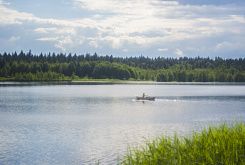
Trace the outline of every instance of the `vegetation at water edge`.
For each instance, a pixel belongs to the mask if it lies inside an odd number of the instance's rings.
[[[239,123],[232,126],[224,125],[217,127],[210,127],[206,129],[199,133],[193,133],[193,135],[189,137],[178,137],[176,134],[173,138],[167,137],[162,137],[147,143],[143,148],[129,149],[127,154],[122,161],[122,165],[166,165],[195,165],[245,165],[245,123]]]

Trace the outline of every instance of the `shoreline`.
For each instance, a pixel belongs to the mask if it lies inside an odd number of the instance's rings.
[[[39,85],[245,85],[245,82],[164,82],[148,81],[144,81],[116,80],[100,80],[94,79],[96,80],[72,80],[52,81],[0,81],[0,86],[20,86]]]

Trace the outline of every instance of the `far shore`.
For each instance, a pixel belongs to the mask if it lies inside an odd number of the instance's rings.
[[[42,85],[114,85],[118,84],[133,85],[245,85],[245,82],[165,82],[147,81],[127,80],[106,79],[105,79],[87,79],[83,80],[61,80],[55,81],[57,80],[49,81],[0,81],[0,86],[15,86]]]

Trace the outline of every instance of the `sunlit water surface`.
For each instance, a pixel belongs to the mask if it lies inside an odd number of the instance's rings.
[[[0,87],[0,164],[45,164],[56,165],[69,164],[94,164],[98,162],[101,164],[116,164],[127,150],[128,147],[142,145],[147,140],[155,138],[162,135],[172,136],[175,132],[181,135],[188,135],[195,131],[199,131],[203,128],[209,125],[216,125],[224,122],[228,123],[232,123],[236,121],[241,121],[245,122],[245,86],[239,85],[220,85],[216,86],[210,85],[52,85],[40,86],[4,86]],[[134,100],[136,95],[140,95],[144,92],[157,98],[155,102],[138,102]]]

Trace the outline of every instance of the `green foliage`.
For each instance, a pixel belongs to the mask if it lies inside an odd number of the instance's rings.
[[[41,81],[60,80],[69,78],[70,79],[80,79],[86,77],[93,79],[100,79],[143,80],[149,80],[163,82],[168,81],[191,82],[211,82],[215,81],[226,82],[245,82],[245,59],[226,59],[218,58],[214,59],[204,58],[188,58],[186,57],[177,59],[169,58],[148,58],[142,56],[138,57],[122,58],[110,56],[98,56],[97,54],[91,55],[87,54],[85,55],[57,54],[47,54],[33,55],[31,52],[25,53],[21,51],[19,54],[15,53],[9,54],[6,53],[0,54],[0,76],[2,80],[9,79],[21,81]]]
[[[16,73],[14,76],[14,80],[17,81],[52,81],[65,80],[65,76],[61,74],[53,72],[38,72],[34,74],[29,72],[30,73]]]
[[[127,155],[123,158],[122,164],[127,165],[163,165],[167,164],[170,165],[175,164],[182,165],[190,165],[194,164],[201,165],[219,165],[217,164],[226,165],[240,165],[245,164],[245,124],[241,123],[230,127],[225,124],[219,127],[211,127],[202,131],[201,133],[195,133],[190,137],[179,137],[176,135],[172,138],[167,137],[163,137],[148,143],[141,149],[133,149],[129,150]]]
[[[114,63],[104,62],[100,62],[95,65],[92,75],[95,78],[100,78],[105,79],[103,78],[120,79],[129,79],[131,76],[129,71],[128,66],[120,64]]]

